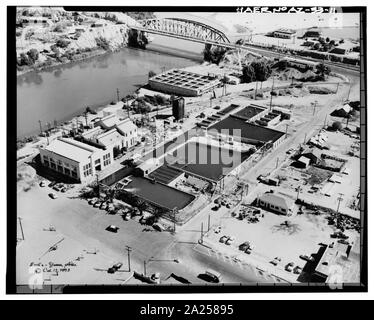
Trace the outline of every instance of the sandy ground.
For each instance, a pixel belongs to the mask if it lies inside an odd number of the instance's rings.
[[[57,284],[120,283],[129,277],[125,244],[134,247],[132,268],[141,270],[141,264],[136,264],[136,260],[141,261],[152,256],[156,256],[172,242],[169,234],[154,232],[141,232],[145,228],[135,221],[124,221],[121,217],[108,215],[103,211],[88,205],[85,200],[72,199],[73,194],[68,192],[64,194],[59,193],[59,198],[55,200],[50,199],[47,194],[52,191],[47,187],[43,188],[35,186],[27,192],[20,192],[17,197],[18,207],[18,215],[21,219],[24,240],[19,240],[17,248],[17,284],[27,284],[30,276],[29,267],[31,263],[38,263],[47,264],[51,262],[64,265],[70,261],[74,262],[78,266],[71,266],[69,271],[61,271],[59,266],[57,276],[54,268],[49,272],[45,272],[46,283]],[[105,271],[116,262],[123,262],[122,273],[109,274]],[[104,229],[112,223],[120,228],[118,233],[110,233]],[[63,238],[56,251],[47,252],[49,248]],[[22,239],[22,232],[19,224],[17,239]],[[51,226],[55,227],[57,232],[43,231]],[[98,249],[97,255],[91,253]],[[75,260],[81,256],[81,261]]]
[[[231,235],[237,239],[230,246],[231,252],[236,253],[242,261],[248,260],[262,269],[279,276],[292,282],[296,282],[298,276],[292,273],[289,273],[284,270],[286,264],[290,262],[294,262],[296,266],[304,267],[305,261],[298,257],[303,254],[310,255],[318,251],[320,242],[328,244],[331,243],[330,235],[334,229],[327,225],[327,221],[322,216],[306,215],[287,217],[264,211],[265,215],[258,223],[249,223],[245,220],[239,220],[235,218],[227,216],[221,220],[222,230],[219,234],[211,233],[209,237],[212,241],[209,243],[222,248],[220,250],[225,250],[229,246],[219,243],[219,238],[223,235]],[[245,241],[249,241],[254,247],[252,255],[247,255],[238,250],[238,246]],[[270,262],[277,256],[283,260],[275,268]],[[281,225],[286,220],[291,221],[291,227],[287,228]]]

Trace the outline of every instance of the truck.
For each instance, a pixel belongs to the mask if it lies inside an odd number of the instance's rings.
[[[211,279],[212,282],[219,283],[222,278],[222,275],[218,272],[214,270],[211,269],[207,269],[205,272],[205,276],[210,279]]]

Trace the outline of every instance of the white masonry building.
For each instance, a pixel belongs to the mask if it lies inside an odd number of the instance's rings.
[[[104,169],[110,165],[113,161],[113,149],[105,150],[97,148],[92,146],[72,139],[58,138],[45,148],[40,150],[41,161],[43,165],[48,167],[53,170],[68,177],[80,182],[86,182],[92,179],[96,174],[96,172]]]

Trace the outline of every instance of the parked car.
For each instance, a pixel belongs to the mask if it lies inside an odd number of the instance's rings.
[[[113,266],[109,268],[107,272],[109,273],[113,273],[112,274],[119,270],[122,266],[123,264],[120,262],[117,263],[113,265]]]
[[[252,250],[248,247],[244,252],[247,254],[251,254],[252,252]]]
[[[95,198],[90,198],[92,199],[89,199],[88,203],[91,205],[92,205],[99,199]]]
[[[102,200],[97,200],[94,204],[93,206],[96,208],[99,208],[102,202],[100,201]]]
[[[117,233],[119,229],[120,228],[114,225],[110,225],[105,229],[108,231],[112,232]]]
[[[214,232],[218,234],[219,233],[221,232],[222,228],[221,226],[217,226],[214,230]]]
[[[241,251],[245,251],[248,247],[249,249],[250,243],[247,241],[245,241],[245,242],[239,245],[239,250]]]
[[[228,236],[222,236],[219,240],[219,242],[224,243],[226,243],[227,239],[228,241]]]
[[[66,186],[65,188],[64,186],[61,190],[62,193],[65,193],[67,190]]]
[[[228,245],[230,245],[234,242],[235,238],[233,236],[229,236],[225,244]]]
[[[291,262],[289,263],[285,266],[285,270],[289,272],[291,272],[293,270],[294,264],[295,263]]]
[[[54,193],[49,193],[49,197],[53,199],[57,199],[59,197]]]
[[[158,272],[153,274],[152,274],[150,278],[150,279],[156,283],[156,284],[160,284],[160,273]]]
[[[39,183],[40,187],[45,187],[46,186],[46,182],[44,181],[42,181]]]
[[[106,210],[108,206],[106,202],[102,202],[100,205],[100,209],[105,210]]]
[[[274,265],[275,266],[277,266],[279,262],[278,259],[274,258],[270,263]]]
[[[161,232],[166,230],[165,229],[163,225],[159,223],[155,223],[151,226],[156,230]]]
[[[301,257],[299,258],[308,262],[312,262],[315,261],[314,257],[306,255],[302,255],[298,256]]]
[[[299,266],[296,266],[293,270],[294,273],[296,274],[300,274],[302,270],[303,269]]]

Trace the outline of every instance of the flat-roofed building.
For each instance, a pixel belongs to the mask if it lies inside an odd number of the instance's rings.
[[[295,201],[292,199],[288,197],[282,195],[278,195],[271,193],[265,193],[258,198],[257,199],[257,205],[266,209],[285,215],[291,215],[293,214],[293,210],[295,206]]]
[[[285,133],[279,131],[249,123],[242,119],[237,118],[230,115],[230,116],[211,126],[208,130],[208,134],[213,136],[230,137],[234,140],[239,142],[251,144],[256,145],[260,144],[271,143],[274,148],[278,146],[285,137]]]
[[[138,133],[138,129],[136,125],[128,118],[122,120],[118,118],[115,114],[111,114],[106,116],[95,122],[94,128],[82,134],[83,138],[91,141],[107,148],[118,148],[121,150],[126,150],[134,146],[137,142]]]
[[[176,95],[183,96],[199,96],[211,90],[220,85],[220,81],[216,78],[211,76],[199,74],[177,69],[173,69],[157,75],[149,79],[149,84],[151,89]]]
[[[318,276],[319,282],[323,282],[335,284],[352,283],[359,283],[360,279],[360,239],[358,235],[354,242],[350,242],[345,244],[341,243],[336,243],[331,246],[326,246],[325,250],[322,255],[315,269],[314,276]]]
[[[109,166],[113,161],[113,150],[104,150],[72,139],[58,138],[50,143],[47,147],[40,149],[40,155],[42,164],[51,169],[76,181],[85,182],[93,178],[97,172]]]
[[[296,31],[292,29],[282,28],[279,29],[273,32],[273,36],[276,37],[286,39],[291,39],[291,38],[295,33],[296,35]]]
[[[247,106],[234,114],[231,116],[248,121],[254,121],[263,117],[268,111],[269,110],[265,107],[253,104],[249,104],[251,105]]]

